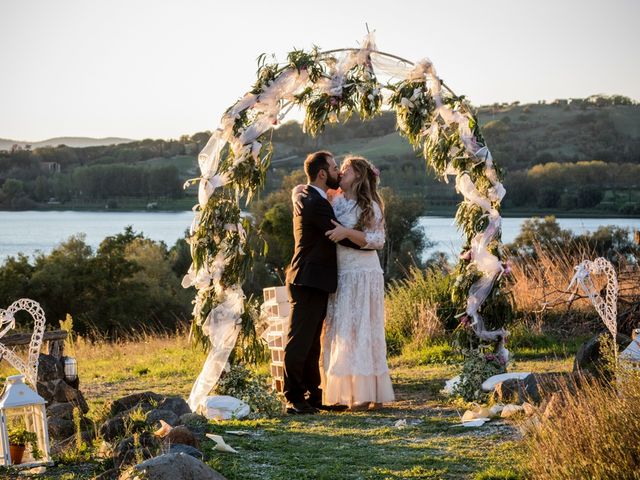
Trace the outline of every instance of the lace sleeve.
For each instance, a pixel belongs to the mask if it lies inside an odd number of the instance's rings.
[[[378,204],[375,202],[373,203],[374,215],[372,225],[364,228],[365,238],[367,243],[362,249],[382,249],[385,242],[385,235],[384,218]]]

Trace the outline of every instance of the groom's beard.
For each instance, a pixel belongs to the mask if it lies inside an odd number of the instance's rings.
[[[335,190],[339,188],[340,184],[340,178],[338,177],[328,177],[326,183],[327,187],[330,189]]]

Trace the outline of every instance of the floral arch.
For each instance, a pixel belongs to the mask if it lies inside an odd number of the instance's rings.
[[[455,187],[464,198],[456,214],[456,222],[467,240],[456,269],[457,277],[452,295],[462,325],[474,332],[476,340],[497,343],[506,363],[508,354],[503,345],[506,330],[488,330],[479,311],[488,296],[498,294],[504,266],[501,257],[501,227],[500,204],[505,192],[490,152],[480,132],[478,122],[464,98],[455,95],[439,78],[432,63],[426,59],[415,63],[378,51],[370,33],[360,47],[321,52],[296,50],[289,53],[285,64],[266,63],[264,55],[260,57],[256,81],[251,90],[225,112],[220,124],[198,157],[201,176],[186,183],[199,183],[198,199],[189,239],[193,263],[183,281],[183,287],[196,286],[193,315],[195,325],[210,342],[209,355],[188,399],[191,407],[195,411],[217,382],[239,333],[245,298],[241,284],[252,263],[253,253],[247,245],[247,233],[251,226],[249,220],[241,218],[240,200],[248,202],[263,184],[273,151],[269,133],[295,105],[300,106],[305,112],[303,128],[310,136],[322,132],[325,125],[356,113],[363,119],[373,118],[385,104],[396,112],[399,131],[424,158],[428,166],[446,181],[455,175]]]

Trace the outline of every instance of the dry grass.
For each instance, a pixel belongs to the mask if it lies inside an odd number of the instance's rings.
[[[83,338],[77,338],[65,347],[65,353],[76,358],[78,362],[78,371],[81,382],[80,387],[92,409],[114,398],[131,393],[149,390],[162,393],[187,396],[195,379],[200,372],[206,356],[202,350],[191,346],[187,333],[180,332],[174,335],[145,333],[127,341],[111,342],[101,341],[91,342]],[[5,377],[17,373],[7,362],[0,362],[0,375]],[[18,352],[23,356],[27,352]]]
[[[530,428],[526,440],[526,467],[532,479],[556,480],[591,479],[640,479],[640,372],[621,374],[617,385],[599,383],[583,380],[578,388],[574,381],[563,384],[552,400],[540,423]]]
[[[586,259],[594,260],[598,256],[584,248],[575,254],[568,254],[559,248],[551,251],[535,246],[536,259],[515,260],[512,266],[510,290],[515,301],[515,307],[523,316],[523,320],[529,330],[535,333],[552,333],[566,337],[592,332],[601,328],[601,322],[588,298],[580,292],[570,301],[571,291],[567,290],[575,271],[574,267]],[[625,318],[636,311],[640,302],[640,271],[637,265],[632,265],[620,259],[617,269],[620,295],[618,306],[619,316]],[[606,276],[593,278],[596,288],[601,290],[606,284]],[[633,323],[636,319],[629,319],[629,323]]]

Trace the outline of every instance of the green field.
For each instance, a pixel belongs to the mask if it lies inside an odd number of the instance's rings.
[[[419,365],[413,357],[390,358],[391,373],[397,399],[380,411],[349,413],[324,413],[314,416],[284,416],[272,419],[211,422],[207,430],[222,435],[227,442],[240,452],[236,455],[214,452],[212,442],[206,440],[202,445],[206,462],[230,480],[307,478],[312,479],[434,479],[521,478],[521,436],[515,422],[494,420],[482,428],[469,429],[459,426],[464,404],[453,403],[440,393],[444,381],[459,372],[456,365]],[[205,353],[191,347],[186,335],[163,337],[148,335],[137,341],[114,344],[78,342],[68,353],[77,357],[82,390],[91,406],[90,416],[98,419],[109,401],[135,392],[150,391],[186,397],[205,359]],[[42,478],[67,480],[89,478],[108,467],[108,463],[94,462],[53,466]],[[517,362],[518,371],[552,372],[569,370],[573,359],[555,354],[545,358],[538,351],[533,360]],[[227,430],[243,430],[250,433],[244,438],[228,435]],[[0,374],[6,376],[12,371],[3,364]],[[396,426],[398,421],[406,421],[406,426]],[[266,373],[267,364],[257,370]],[[503,476],[486,477],[490,472]]]

